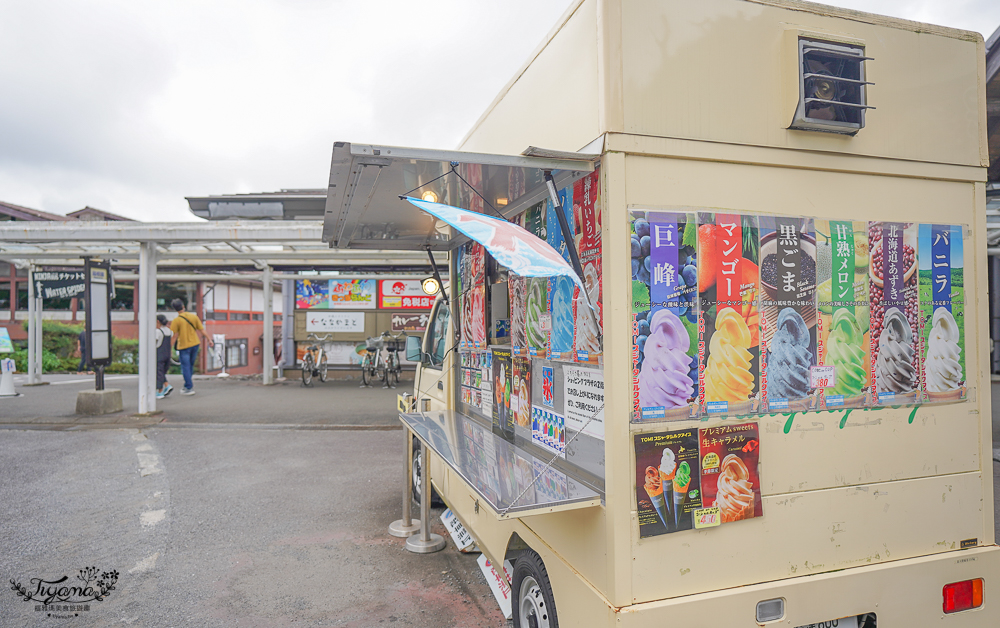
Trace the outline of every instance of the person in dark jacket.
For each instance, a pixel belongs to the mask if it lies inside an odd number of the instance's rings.
[[[163,399],[172,392],[173,388],[167,381],[166,377],[170,364],[172,338],[173,334],[165,314],[159,314],[157,317],[155,334],[156,348],[157,399]]]

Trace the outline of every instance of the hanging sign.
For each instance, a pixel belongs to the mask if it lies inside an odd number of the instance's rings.
[[[37,271],[32,275],[35,283],[36,294],[45,299],[76,297],[83,294],[86,286],[85,275],[84,271]]]
[[[423,291],[420,280],[379,280],[378,285],[378,307],[386,309],[428,309],[432,307],[436,295],[428,295]]]
[[[376,284],[375,280],[329,280],[329,301],[331,309],[375,309],[375,294]]]
[[[391,331],[396,332],[412,331],[419,332],[425,331],[429,318],[430,314],[393,314],[391,318]]]
[[[364,312],[324,312],[314,311],[306,313],[306,332],[364,332]]]

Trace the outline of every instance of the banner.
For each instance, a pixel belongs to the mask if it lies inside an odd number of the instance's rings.
[[[428,295],[423,291],[420,280],[378,280],[378,307],[384,309],[430,309],[433,305],[436,295]]]
[[[376,280],[329,280],[329,308],[334,309],[375,309],[376,303],[375,297],[376,285]]]
[[[365,331],[364,320],[366,315],[362,312],[317,312],[306,312],[306,332],[356,333]]]
[[[85,273],[81,271],[35,271],[32,276],[35,284],[35,294],[44,299],[55,299],[82,296],[85,290]]]

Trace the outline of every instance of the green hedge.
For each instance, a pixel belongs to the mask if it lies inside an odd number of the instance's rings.
[[[76,355],[79,335],[84,329],[84,325],[72,325],[55,321],[43,321],[43,345],[42,364],[43,372],[76,372],[80,357]],[[112,337],[112,363],[105,368],[105,373],[132,374],[137,373],[138,340]],[[17,372],[27,372],[27,348],[22,348],[15,351],[11,357],[15,360]],[[23,325],[27,331],[27,321]]]

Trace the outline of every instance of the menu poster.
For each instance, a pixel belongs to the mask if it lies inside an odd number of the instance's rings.
[[[566,437],[564,416],[550,408],[534,405],[532,409],[532,442],[546,450],[565,458],[565,451]]]
[[[560,223],[551,199],[547,199],[546,204],[546,242],[559,253],[569,264],[571,261],[566,241],[563,235]],[[573,225],[573,193],[572,188],[561,188],[557,194],[562,206],[563,215],[566,219],[568,226],[572,231]]]
[[[508,279],[510,315],[510,333],[512,356],[528,355],[526,328],[526,301],[527,279],[511,272]]]
[[[869,222],[869,243],[871,254],[871,375],[875,383],[875,402],[880,405],[893,405],[916,402],[919,396],[918,307],[916,254],[918,230],[912,223],[886,222]]]
[[[586,295],[596,312],[592,311],[580,294],[579,288],[575,288],[574,309],[575,334],[574,347],[577,361],[598,364],[601,348],[599,336],[603,325],[602,278],[602,244],[601,209],[598,202],[599,192],[599,171],[595,171],[575,183],[573,194],[574,221],[577,240],[577,248],[583,273],[583,282],[586,288]]]
[[[531,430],[531,377],[530,370],[531,362],[530,358],[518,356],[512,356],[512,371],[511,412],[514,417],[514,423],[519,427]]]
[[[529,355],[533,357],[548,358],[549,332],[551,328],[551,319],[548,309],[547,295],[548,287],[548,280],[543,277],[531,277],[526,279],[527,288],[525,314],[526,318],[526,337]]]
[[[491,377],[493,393],[492,422],[493,432],[507,440],[513,443],[514,433],[514,419],[511,413],[511,402],[512,382],[511,375],[512,367],[511,354],[509,348],[492,348],[492,368]]]
[[[636,488],[639,531],[640,539],[694,528],[692,513],[702,508],[701,477],[699,462],[698,430],[693,428],[685,430],[638,434],[634,438],[636,466]]]
[[[528,208],[524,213],[524,227],[528,232],[533,234],[543,240],[547,240],[546,201],[540,201],[540,202]]]
[[[921,385],[924,400],[932,402],[947,402],[963,400],[967,397],[967,385],[964,313],[964,265],[963,234],[961,226],[921,224],[919,228],[919,290],[921,333]]]
[[[817,364],[816,241],[812,218],[773,216],[760,216],[760,285],[762,290],[760,302],[761,368],[760,386],[763,400],[762,409],[803,411],[816,407],[815,391],[811,381],[812,367]]]
[[[828,409],[857,408],[866,406],[871,383],[869,372],[870,357],[869,254],[867,223],[862,221],[815,220],[818,323],[818,366],[831,368],[821,371],[820,381],[825,380],[826,385],[820,388],[823,407]]]
[[[547,287],[548,312],[550,316],[551,325],[549,355],[551,359],[571,361],[575,361],[574,344],[574,295],[577,290],[573,281],[566,276],[548,277]]]
[[[757,423],[756,422],[699,429],[699,438],[701,485],[703,492],[702,506],[706,509],[717,508],[719,517],[718,522],[723,524],[762,516],[761,483],[759,473],[759,432]]]
[[[631,231],[633,330],[632,339],[633,403],[632,421],[637,422],[650,420],[683,419],[698,416],[698,322],[696,302],[698,277],[697,248],[697,225],[693,213],[633,211],[631,215]]]
[[[707,413],[737,416],[757,413],[760,403],[759,360],[760,356],[758,307],[760,247],[757,216],[722,213],[699,213],[698,218],[698,278],[700,302],[698,351],[699,363],[699,400]]]
[[[466,294],[468,315],[465,319],[466,325],[469,329],[468,339],[472,346],[478,349],[486,348],[486,319],[485,284],[480,280],[474,284]]]

